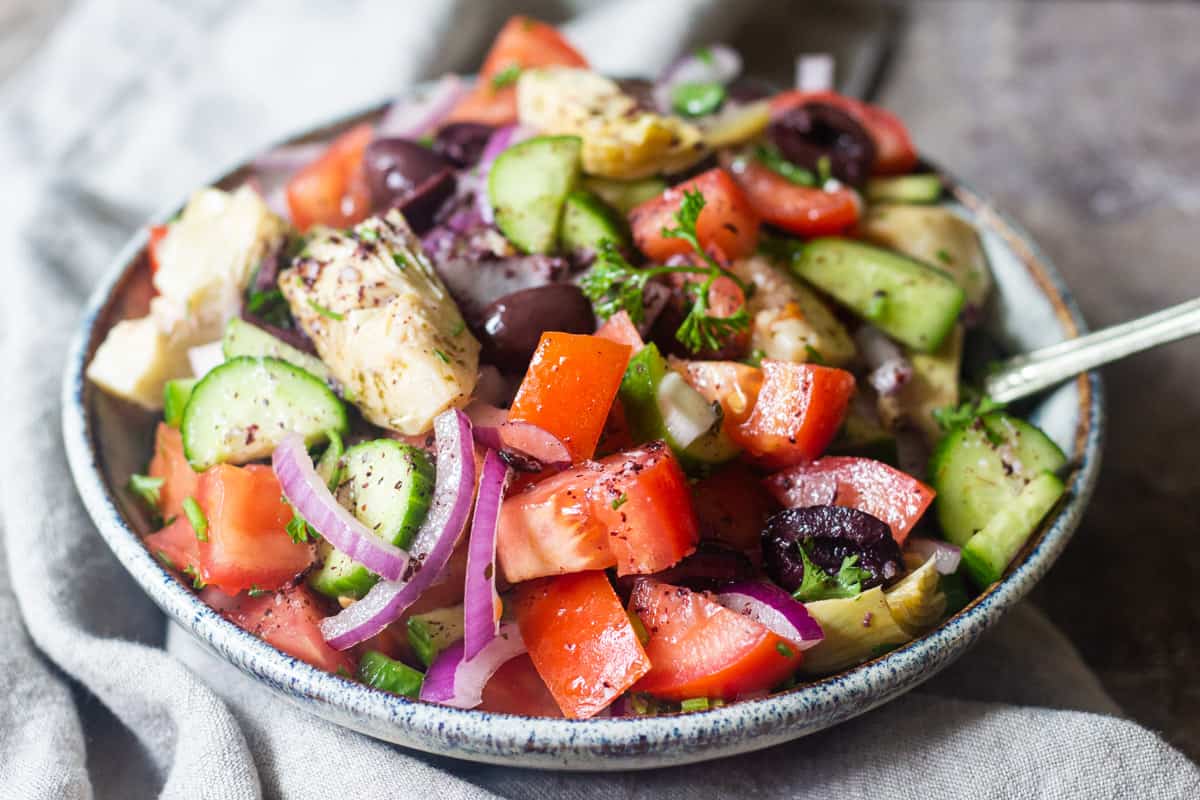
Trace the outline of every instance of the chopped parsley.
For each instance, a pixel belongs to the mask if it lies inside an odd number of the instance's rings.
[[[167,556],[165,552],[161,550],[154,551],[155,558],[165,567],[171,570],[177,569],[171,559]]]
[[[317,538],[317,534],[307,523],[301,516],[296,513],[286,527],[286,531],[293,542],[297,544],[306,543]]]
[[[399,269],[404,270],[408,268],[408,262],[405,256],[401,253],[397,252],[392,252],[392,258],[394,263]]]
[[[449,364],[450,360],[449,356],[443,351],[440,349],[435,348],[433,351],[434,355],[440,359],[444,364]]]
[[[147,506],[156,511],[160,509],[161,495],[161,489],[164,482],[163,478],[137,474],[132,474],[128,483],[128,489],[143,501]]]
[[[813,172],[805,168],[801,167],[786,159],[775,145],[767,143],[756,147],[754,151],[755,158],[765,167],[795,184],[808,187],[817,187],[817,179]]]
[[[465,331],[465,320],[460,319],[450,332],[450,337],[456,337]]]
[[[283,293],[276,288],[266,290],[249,292],[246,301],[246,311],[267,323],[282,328],[289,328],[293,326],[293,322],[290,310]]]
[[[509,66],[498,72],[491,78],[491,86],[493,90],[499,90],[515,84],[521,75],[522,69],[519,64],[510,64]]]
[[[938,260],[945,264],[950,265],[954,263],[954,259],[948,251],[943,248],[941,248],[936,251],[936,256]]]
[[[992,412],[1002,410],[1005,406],[985,395],[975,400],[968,400],[957,406],[947,406],[936,409],[932,412],[933,418],[943,430],[947,432],[970,425],[977,418]]]
[[[344,315],[333,311],[323,306],[310,298],[308,301],[309,306],[319,314],[324,317],[328,318],[335,321],[340,321],[344,320]]]
[[[247,593],[249,597],[256,598],[270,594],[270,591],[261,588],[256,584],[252,584]]]
[[[806,362],[818,365],[827,365],[827,362],[820,352],[816,348],[811,345],[805,344],[806,358]]]
[[[703,47],[696,50],[694,54],[696,58],[707,65],[711,66],[715,65],[715,58],[710,47]]]
[[[372,242],[379,240],[379,235],[378,231],[372,228],[359,226],[355,231],[357,237],[363,241]]]
[[[710,706],[710,700],[706,697],[692,698],[686,699],[681,702],[681,711],[686,712],[692,712],[708,710]]]
[[[626,493],[622,493],[621,495],[612,501],[611,506],[612,510],[619,510],[624,504],[628,502],[628,496]]]
[[[194,531],[196,538],[203,543],[209,541],[208,530],[208,522],[203,511],[197,502],[193,497],[189,496],[182,502],[182,507],[185,514]]]
[[[203,589],[206,585],[199,573],[196,567],[192,565],[189,565],[183,568],[182,573],[193,579],[192,580],[192,586],[196,589]]]
[[[812,560],[806,548],[811,546],[811,539],[796,544],[803,562],[804,570],[801,586],[793,592],[793,596],[802,602],[810,602],[826,599],[854,597],[862,592],[862,582],[871,578],[872,574],[868,571],[857,567],[858,555],[846,556],[836,574],[831,575],[826,572]]]
[[[754,367],[761,367],[761,363],[766,356],[766,352],[761,349],[756,348],[750,352],[744,360],[744,363]]]
[[[794,656],[794,651],[785,642],[778,642],[776,645],[777,652],[782,656],[786,658],[790,658]]]

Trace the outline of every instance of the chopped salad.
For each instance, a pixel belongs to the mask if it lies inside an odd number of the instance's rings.
[[[942,179],[922,166],[902,121],[884,109],[816,87],[767,94],[741,77],[738,54],[718,44],[684,56],[654,83],[600,76],[552,26],[518,17],[505,24],[473,85],[453,75],[325,143],[286,146],[261,156],[244,186],[198,191],[174,220],[151,229],[147,257],[155,292],[147,316],[117,323],[95,354],[87,374],[104,391],[161,414],[148,466],[127,487],[158,523],[145,546],[227,619],[296,658],[384,691],[456,707],[580,719],[696,711],[769,694],[877,657],[926,633],[1001,577],[1063,493],[1064,454],[1042,431],[971,392],[961,377],[964,349],[987,302],[991,278],[978,232],[941,200]]]

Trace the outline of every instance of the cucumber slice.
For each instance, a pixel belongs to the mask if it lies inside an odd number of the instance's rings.
[[[240,464],[269,456],[282,438],[291,431],[303,435],[308,446],[324,441],[329,430],[344,434],[348,425],[345,407],[324,382],[303,369],[277,358],[240,356],[216,367],[197,383],[187,404],[180,428],[186,457],[194,470],[201,471],[221,462]]]
[[[171,379],[165,383],[163,392],[164,420],[167,425],[173,428],[179,428],[182,421],[185,409],[198,380],[192,378]]]
[[[408,545],[428,512],[435,481],[434,469],[427,455],[419,449],[391,439],[380,439],[353,446],[340,458],[341,480],[337,492],[338,501],[379,536],[401,548]],[[312,573],[309,584],[320,593],[335,597],[343,596],[360,598],[378,581],[378,576],[334,548],[321,552],[325,557],[321,568]]]
[[[424,674],[377,651],[367,651],[360,660],[358,670],[358,679],[365,684],[385,691],[415,699],[418,697],[424,678]]]
[[[410,645],[423,664],[429,666],[440,652],[464,636],[464,610],[462,604],[412,616],[407,620],[407,632]]]
[[[841,238],[821,238],[810,241],[791,265],[796,273],[894,338],[922,352],[934,352],[951,332],[964,302],[964,292],[949,275],[935,268],[895,252]]]
[[[596,196],[585,191],[573,191],[567,196],[564,208],[560,236],[561,248],[566,251],[587,250],[596,251],[603,240],[609,240],[618,245],[625,245],[629,239],[624,220]]]
[[[1065,490],[1062,480],[1052,472],[1043,472],[1026,484],[1013,501],[992,517],[984,528],[970,538],[962,550],[962,562],[967,573],[980,589],[1000,580],[1007,566],[1018,553],[1046,515],[1055,505]]]
[[[491,167],[488,186],[489,197],[497,226],[515,246],[527,253],[549,253],[558,241],[558,232],[567,195],[575,185],[580,171],[582,139],[572,136],[540,136],[516,144],[500,154]]]
[[[1013,504],[1025,485],[1044,472],[1056,472],[1066,464],[1066,457],[1054,442],[1033,425],[1001,412],[994,412],[946,435],[931,457],[929,473],[937,495],[935,505],[939,521],[947,539],[961,547],[986,527],[997,514]]]
[[[315,467],[316,472],[324,481],[331,491],[335,490],[340,483],[342,474],[341,459],[345,449],[342,437],[335,431],[328,431],[329,443]]]
[[[636,206],[663,193],[667,187],[665,182],[656,178],[648,178],[639,180],[625,181],[595,177],[587,177],[583,183],[585,188],[599,197],[610,206],[623,214],[627,214]]]
[[[917,174],[900,176],[872,178],[868,180],[865,189],[866,197],[869,203],[891,202],[915,204],[929,204],[937,202],[941,197],[943,186],[940,176],[933,174]]]
[[[329,384],[332,378],[329,368],[317,357],[294,347],[256,326],[234,316],[227,324],[222,341],[222,350],[227,360],[241,356],[261,357],[266,356],[280,359],[299,367]]]

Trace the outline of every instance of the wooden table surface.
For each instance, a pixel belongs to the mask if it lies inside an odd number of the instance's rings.
[[[1200,294],[1200,6],[1177,3],[998,3],[958,1],[888,4],[901,10],[894,55],[880,87],[879,100],[903,114],[921,148],[988,194],[1030,230],[1068,279],[1091,326],[1115,323]],[[1139,722],[1162,732],[1191,757],[1200,758],[1200,421],[1199,339],[1136,357],[1102,372],[1109,403],[1108,438],[1098,491],[1085,522],[1066,553],[1035,592],[1034,599],[1067,632],[1118,702]],[[35,49],[66,1],[0,0],[0,81]],[[796,23],[804,50],[828,49],[832,28]],[[797,4],[782,4],[749,27],[762,31],[799,15]],[[859,21],[843,4],[817,3],[841,33]],[[867,26],[878,24],[873,2],[853,5]]]

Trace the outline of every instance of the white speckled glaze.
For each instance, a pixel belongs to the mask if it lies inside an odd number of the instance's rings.
[[[547,769],[619,770],[678,765],[751,751],[812,734],[873,709],[920,684],[953,661],[1033,587],[1060,554],[1079,523],[1099,469],[1104,406],[1098,377],[1086,375],[1044,397],[1029,413],[1071,455],[1068,494],[999,583],[928,634],[873,661],[777,695],[698,713],[648,718],[578,721],[532,718],[453,709],[409,701],[318,670],[279,651],[223,619],[156,561],[141,543],[149,521],[121,488],[130,473],[143,467],[150,446],[154,417],[105,396],[84,381],[84,367],[110,326],[123,317],[142,314],[149,299],[149,274],[144,256],[147,234],[142,230],[123,249],[90,300],[66,363],[63,385],[63,434],[72,472],[83,501],[109,547],[150,597],[171,617],[212,650],[272,690],[329,721],[396,744],[459,759]],[[965,187],[949,180],[955,208],[980,228],[997,283],[996,300],[989,312],[988,329],[1011,351],[1028,349],[1082,333],[1085,324],[1061,279],[1024,232]],[[297,138],[315,141],[377,113],[377,109]],[[236,168],[216,183],[228,187],[243,181],[246,172]]]

